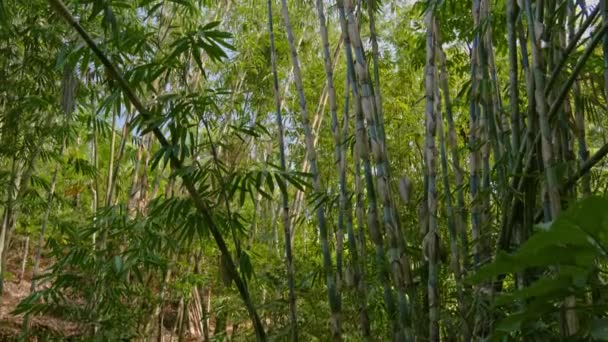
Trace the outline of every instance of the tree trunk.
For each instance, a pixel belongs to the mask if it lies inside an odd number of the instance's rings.
[[[589,154],[586,141],[585,120],[585,115],[581,92],[580,83],[577,79],[573,85],[574,112],[575,122],[575,133],[578,144],[578,149],[579,167],[587,161]],[[568,2],[568,35],[570,44],[576,39],[575,29],[576,25],[575,21],[576,11],[576,1],[573,0]],[[588,173],[582,178],[582,192],[584,197],[591,196],[590,176]]]
[[[282,13],[290,49],[294,73],[294,78],[297,90],[306,143],[306,149],[313,179],[313,189],[317,197],[324,193],[321,183],[316,154],[309,118],[303,86],[298,56],[294,41],[289,15],[288,8],[286,0],[282,0]],[[341,340],[341,329],[340,318],[341,312],[340,303],[335,280],[332,268],[332,263],[327,236],[327,230],[324,206],[318,203],[316,210],[323,257],[323,262],[331,313],[331,326],[332,336],[334,340]]]
[[[447,216],[448,231],[450,236],[451,266],[456,282],[456,286],[458,309],[463,320],[467,312],[464,303],[463,290],[461,273],[460,252],[458,245],[458,232],[456,226],[459,214],[454,211],[449,175],[447,151],[444,130],[444,126],[439,88],[439,84],[444,82],[442,78],[445,78],[445,83],[447,83],[447,77],[442,70],[442,76],[438,75],[437,67],[435,67],[434,76],[435,95],[434,99],[435,105],[436,134],[439,138],[441,162],[441,171],[443,180],[444,200]],[[439,58],[441,65],[440,69],[444,68],[442,52],[440,46],[441,42],[437,20],[435,19],[433,24],[434,36],[434,52]],[[463,330],[466,330],[466,323]]]
[[[385,249],[382,234],[378,222],[378,212],[375,192],[370,160],[367,133],[364,123],[364,117],[362,107],[362,99],[360,95],[355,72],[355,65],[351,48],[351,44],[350,31],[357,25],[352,13],[352,8],[349,8],[349,22],[347,23],[343,1],[337,0],[340,22],[346,52],[347,68],[353,95],[355,114],[355,164],[360,159],[363,165],[365,181],[365,186],[368,198],[367,225],[370,237],[375,246],[376,254],[376,266],[379,270],[378,275],[379,282],[383,285],[385,309],[392,328],[393,337],[398,340],[403,338],[402,328],[399,322],[396,318],[396,308],[390,282],[388,270],[389,266],[385,256]],[[363,210],[357,210],[358,221],[362,213]],[[350,1],[347,5],[353,7]]]
[[[378,198],[382,204],[384,224],[387,232],[389,245],[388,256],[393,276],[393,280],[397,289],[400,338],[405,338],[411,334],[408,320],[409,312],[409,306],[405,288],[412,283],[408,254],[405,248],[405,244],[396,213],[393,207],[391,196],[390,178],[388,172],[388,163],[385,144],[380,138],[378,124],[379,120],[375,104],[374,94],[360,34],[354,15],[354,6],[352,0],[345,0],[345,6],[349,21],[348,33],[351,44],[354,50],[356,63],[354,80],[358,80],[360,85],[361,107],[367,126],[371,144],[372,153],[375,163],[376,175],[375,179]],[[368,191],[368,197],[372,192]]]
[[[29,234],[28,234],[25,241],[23,251],[22,261],[21,266],[20,273],[18,277],[18,283],[20,284],[23,280],[26,269],[27,262],[29,253],[29,244],[30,238]]]
[[[427,29],[426,38],[425,94],[426,100],[426,110],[425,161],[427,169],[428,179],[428,196],[427,201],[428,209],[429,229],[423,241],[423,250],[428,260],[428,270],[429,274],[428,281],[429,321],[429,340],[435,342],[440,341],[439,326],[439,306],[438,277],[439,267],[438,263],[439,245],[439,235],[437,229],[437,201],[436,178],[436,153],[435,138],[437,126],[441,124],[436,116],[436,75],[435,64],[436,38],[434,32],[434,15],[432,9],[426,12],[425,20]]]
[[[286,187],[281,189],[282,216],[284,229],[285,259],[289,292],[289,308],[291,328],[291,341],[298,341],[298,324],[297,320],[294,271],[291,243],[291,231],[289,215],[289,202],[288,193]],[[278,77],[274,36],[272,8],[272,0],[267,1],[269,35],[271,52],[271,60],[273,76],[273,88],[276,111],[276,121],[278,133],[278,137],[280,160],[280,168],[282,172],[287,172],[285,149],[283,120],[281,112],[281,103],[280,99]]]

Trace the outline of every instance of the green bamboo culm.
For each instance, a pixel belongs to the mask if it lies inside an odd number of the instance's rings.
[[[437,207],[436,168],[436,147],[435,143],[438,121],[435,113],[437,96],[436,87],[436,72],[435,67],[436,37],[434,33],[434,15],[432,7],[425,15],[426,33],[426,56],[425,79],[425,92],[426,102],[425,111],[426,121],[425,144],[425,161],[428,178],[428,193],[427,198],[428,212],[428,231],[424,237],[423,246],[428,262],[428,285],[427,283],[429,310],[429,340],[435,342],[440,341],[439,324],[439,294],[438,289],[439,257],[439,236],[437,228]]]
[[[289,294],[289,309],[291,328],[291,342],[298,342],[298,330],[297,309],[295,289],[295,274],[293,262],[291,228],[289,214],[289,199],[287,189],[281,189],[282,218],[284,231],[285,247],[285,260],[287,271]],[[276,113],[276,121],[278,133],[280,168],[282,172],[286,172],[287,168],[286,164],[284,130],[283,118],[281,112],[281,105],[277,67],[277,58],[276,53],[273,23],[272,0],[267,0],[268,27],[271,53],[271,59],[273,79],[273,90]]]
[[[313,179],[313,189],[317,197],[324,194],[322,187],[312,132],[307,106],[301,74],[298,55],[295,45],[290,19],[287,1],[281,0],[283,20],[286,32],[290,50],[293,68],[293,75],[298,95],[301,118],[304,130],[306,145],[306,151]],[[341,311],[335,275],[333,270],[331,254],[329,248],[327,227],[324,206],[317,202],[316,214],[318,222],[323,260],[323,267],[326,279],[327,290],[331,313],[331,324],[332,338],[335,340],[341,340]]]
[[[360,160],[363,167],[363,172],[367,197],[367,227],[370,238],[374,244],[378,279],[383,288],[383,295],[385,308],[391,327],[391,332],[395,338],[401,336],[401,328],[396,315],[397,310],[390,282],[389,268],[385,253],[384,239],[380,231],[377,204],[368,143],[368,136],[364,121],[364,115],[362,107],[362,98],[357,81],[357,77],[355,69],[355,60],[353,56],[350,32],[357,25],[351,13],[347,19],[344,0],[336,0],[337,5],[347,64],[347,71],[353,96],[353,103],[355,115],[355,140],[354,157],[356,164]],[[357,216],[363,216],[359,210]]]

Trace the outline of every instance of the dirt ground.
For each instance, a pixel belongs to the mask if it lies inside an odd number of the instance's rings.
[[[18,282],[18,276],[20,273],[20,256],[16,255],[9,255],[7,262],[7,272],[5,273],[4,290],[0,307],[0,341],[11,341],[16,339],[20,334],[23,322],[23,315],[15,315],[11,314],[20,302],[29,295],[31,284],[31,272],[26,271],[23,279]],[[77,325],[71,322],[67,322],[50,316],[35,316],[30,318],[31,330],[35,333],[42,333],[45,335],[53,335],[67,337],[76,335],[79,333]],[[33,337],[32,341],[38,340]]]

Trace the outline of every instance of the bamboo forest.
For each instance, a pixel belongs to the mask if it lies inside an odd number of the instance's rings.
[[[0,0],[0,341],[608,341],[608,0]]]

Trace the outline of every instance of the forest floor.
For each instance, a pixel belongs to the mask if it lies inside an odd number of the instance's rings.
[[[20,248],[16,248],[15,253],[10,253],[7,257],[6,269],[4,281],[4,290],[0,307],[0,342],[7,341],[17,341],[21,333],[24,318],[24,314],[16,315],[12,314],[22,300],[26,298],[30,293],[31,283],[31,270],[27,269],[21,280],[19,280],[19,274],[21,273],[22,251],[17,252]],[[69,340],[82,334],[82,329],[76,323],[52,316],[52,314],[30,316],[30,337],[27,341]],[[176,307],[173,311],[171,306],[167,304],[165,316],[166,323],[176,316]],[[178,340],[171,333],[171,331],[167,330],[163,332],[164,337],[163,340],[167,341]],[[194,336],[187,334],[185,341],[196,341],[202,338],[199,336]],[[41,260],[41,268],[43,269],[48,265],[48,260]],[[215,330],[215,321],[210,319],[210,329]],[[232,326],[228,325],[226,331],[227,336],[231,334]]]
[[[24,315],[13,315],[12,313],[21,301],[29,295],[31,284],[31,272],[25,272],[23,279],[19,281],[18,276],[20,273],[21,256],[9,253],[7,260],[7,269],[5,274],[4,287],[4,291],[0,308],[0,341],[8,341],[15,340],[20,334],[23,322]],[[79,327],[74,323],[70,322],[48,315],[39,315],[30,318],[31,331],[34,335],[57,336],[64,338],[68,338],[79,334]]]

